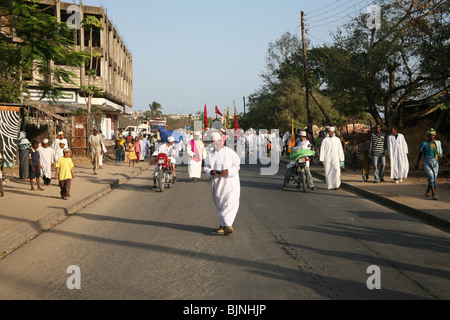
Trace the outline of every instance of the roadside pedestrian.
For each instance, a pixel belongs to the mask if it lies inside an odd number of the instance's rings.
[[[55,140],[52,145],[52,149],[55,151],[57,151],[59,149],[60,145],[60,143],[65,143],[63,144],[67,147],[69,147],[67,139],[66,139],[63,131],[61,131],[58,133],[58,137]]]
[[[51,180],[52,176],[51,172],[54,165],[54,152],[52,148],[50,146],[49,141],[48,139],[44,139],[41,147],[37,148],[40,156],[40,163],[42,168],[41,171],[41,175],[43,179],[44,183],[44,186],[50,186],[51,184]]]
[[[19,175],[20,179],[27,180],[31,179],[29,177],[30,173],[29,171],[30,167],[29,160],[31,145],[30,141],[26,138],[26,133],[24,132],[20,132],[18,141],[19,155]]]
[[[418,171],[419,163],[423,157],[423,162],[424,168],[428,178],[428,186],[426,192],[426,197],[432,197],[433,200],[437,200],[439,199],[436,193],[437,185],[437,180],[439,172],[439,159],[443,157],[443,152],[442,145],[441,141],[435,140],[437,133],[433,128],[427,132],[428,141],[423,142],[421,146],[418,158],[415,168]]]
[[[375,183],[384,182],[384,176],[386,165],[387,147],[387,143],[386,134],[382,130],[381,125],[377,125],[375,132],[371,134],[370,143],[370,155],[372,159],[373,163]]]
[[[388,154],[390,158],[391,172],[391,179],[397,184],[403,182],[403,178],[404,179],[408,178],[409,168],[410,168],[408,156],[409,152],[407,143],[405,138],[403,134],[399,133],[397,127],[393,127],[391,130],[391,134],[388,139]]]
[[[363,182],[368,182],[369,180],[370,173],[371,163],[369,152],[369,150],[365,150],[363,151],[362,168],[362,172]]]
[[[94,175],[98,175],[99,163],[99,159],[101,154],[103,154],[102,144],[103,142],[102,136],[99,134],[98,130],[95,126],[93,129],[93,133],[89,138],[88,145],[89,151],[90,149],[91,160],[93,167]]]
[[[37,190],[42,191],[44,191],[40,184],[41,171],[42,167],[40,163],[40,155],[38,151],[39,146],[39,142],[35,140],[35,141],[32,142],[32,147],[29,154],[29,159],[30,171],[29,169],[30,174],[29,179],[30,179],[31,191],[32,191],[36,190],[34,188],[33,181],[35,178],[37,186]]]
[[[70,200],[71,196],[70,192],[71,188],[72,182],[75,178],[74,172],[73,170],[74,166],[73,162],[71,158],[71,150],[67,148],[64,151],[64,156],[57,161],[56,166],[56,174],[55,178],[59,181],[59,185],[61,190],[60,193],[62,199],[66,200]]]
[[[323,141],[321,146],[320,157],[320,163],[324,165],[326,181],[328,190],[338,190],[341,185],[341,169],[344,165],[345,159],[344,151],[340,139],[335,136],[335,128],[331,126],[328,130],[328,136]]]
[[[56,163],[60,158],[64,156],[64,149],[68,148],[67,147],[64,142],[61,141],[59,144],[58,148],[55,150],[53,150],[53,162]]]
[[[124,149],[125,140],[123,137],[123,135],[119,135],[119,136],[115,143],[114,150],[115,148],[116,164],[121,163],[124,156],[125,148]]]
[[[102,169],[103,169],[103,165],[105,157],[107,154],[107,148],[105,146],[104,141],[106,138],[106,137],[103,133],[101,129],[99,132],[100,136],[101,134],[102,140],[101,144],[102,152],[99,157],[99,168]]]
[[[132,162],[134,167],[137,159],[137,156],[135,150],[135,142],[133,142],[129,137],[128,141],[129,141],[127,146],[128,148],[128,149],[127,153],[129,166],[131,166],[131,164]]]
[[[240,180],[239,176],[240,166],[240,159],[235,151],[224,146],[220,133],[216,132],[212,134],[212,141],[214,148],[209,154],[205,161],[205,171],[211,179],[211,187],[212,197],[218,212],[219,220],[219,227],[216,232],[228,236],[234,232],[233,225],[239,209],[240,201]]]
[[[190,157],[188,168],[189,176],[193,181],[193,182],[197,182],[201,177],[202,171],[202,163],[206,157],[206,150],[204,145],[200,138],[201,138],[201,132],[194,132],[194,139],[189,142],[187,149],[187,153]]]
[[[134,140],[134,148],[136,156],[136,162],[139,163],[140,161],[141,145],[140,138],[138,137],[137,136]]]
[[[358,162],[359,149],[356,138],[354,139],[350,145],[349,147],[349,151],[351,158],[351,167],[353,171],[356,171],[357,164]]]

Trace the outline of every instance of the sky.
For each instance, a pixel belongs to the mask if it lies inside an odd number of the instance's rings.
[[[151,103],[155,101],[161,104],[165,114],[181,113],[186,114],[194,114],[203,110],[206,103],[209,115],[213,115],[216,104],[223,112],[228,105],[232,111],[234,100],[238,112],[244,112],[243,99],[262,87],[263,82],[260,74],[266,70],[266,56],[269,43],[274,42],[287,32],[301,36],[301,11],[305,12],[308,31],[307,36],[313,46],[318,46],[332,42],[329,33],[334,31],[361,10],[365,11],[370,4],[370,0],[322,0],[318,1],[300,0],[160,0],[83,0],[83,5],[103,6],[133,57],[134,104],[132,110],[148,111]],[[77,4],[80,0],[65,0]]]

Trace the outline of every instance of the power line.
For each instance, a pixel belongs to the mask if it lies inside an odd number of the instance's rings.
[[[340,1],[341,0],[338,0],[333,3],[325,6],[321,8],[310,11],[310,13],[316,12],[326,8],[330,6],[332,6]]]
[[[318,28],[324,26],[326,26],[332,23],[340,21],[345,21],[346,19],[344,18],[348,18],[349,19],[348,23],[349,22],[355,18],[349,14],[342,16],[337,19],[331,21],[327,21],[328,18],[331,18],[336,16],[339,14],[336,14],[336,15],[328,17],[327,19],[322,19],[322,21],[317,21],[308,23],[308,26],[311,28]],[[358,9],[360,10],[355,10],[354,14],[355,14],[356,16],[357,12],[361,11],[362,7]],[[321,22],[326,22],[319,25],[314,25]],[[347,12],[350,9],[346,9],[345,11],[339,13]],[[363,2],[365,2],[365,0],[359,2],[359,4]],[[355,8],[356,4],[352,7]]]
[[[332,9],[316,15],[311,16],[311,18],[321,16],[331,12],[340,8],[342,8],[342,6],[347,4],[351,2],[353,2],[353,0],[351,0],[347,1],[347,2]]]
[[[362,0],[362,1],[347,7],[343,10],[338,13],[319,19],[314,20],[314,18],[312,22],[309,23],[313,24],[322,22],[335,17],[342,14],[343,13],[345,13],[352,8],[354,8],[364,2],[366,2],[366,0]],[[361,7],[358,11],[359,11],[363,8]],[[338,20],[334,20],[336,21],[340,20],[339,18]],[[345,15],[348,16],[348,15],[349,14]]]

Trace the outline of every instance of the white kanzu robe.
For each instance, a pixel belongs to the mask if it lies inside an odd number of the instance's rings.
[[[211,189],[212,193],[212,197],[218,211],[219,221],[221,227],[232,227],[239,209],[240,201],[240,180],[239,176],[240,166],[240,159],[236,152],[227,147],[224,147],[218,151],[214,148],[207,157],[205,163],[205,171],[208,176],[212,178]],[[229,170],[229,175],[223,178],[217,175],[213,178],[210,174],[212,170],[220,171],[225,170]]]
[[[188,168],[189,176],[191,179],[195,178],[199,179],[201,178],[202,168],[202,160],[205,160],[206,156],[206,150],[202,141],[198,140],[192,140],[188,143],[187,146],[187,152],[188,154],[191,158],[189,162]],[[192,149],[191,143],[193,143],[191,141],[194,141],[196,145],[198,153],[194,153]],[[197,160],[193,159],[197,157]]]
[[[326,182],[329,190],[340,188],[341,184],[341,172],[340,163],[345,161],[345,157],[343,148],[340,139],[336,137],[332,138],[328,137],[323,140],[321,147],[320,154],[320,161],[324,163]]]
[[[40,163],[42,167],[41,172],[41,176],[50,179],[52,175],[52,166],[51,168],[52,163],[56,163],[54,161],[54,151],[51,147],[43,148],[45,147],[40,147],[36,150],[39,152],[40,158]]]
[[[389,136],[388,141],[388,153],[390,158],[391,170],[391,179],[395,180],[398,179],[407,179],[410,167],[408,156],[409,150],[404,135],[399,133],[396,139],[394,135]]]

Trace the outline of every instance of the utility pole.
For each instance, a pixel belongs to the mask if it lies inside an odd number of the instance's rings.
[[[306,107],[307,113],[308,129],[312,130],[313,124],[312,114],[311,110],[310,101],[310,92],[309,77],[307,61],[307,57],[306,38],[305,26],[304,11],[301,11],[301,19],[302,39],[303,47],[304,69],[305,82],[306,96]]]
[[[243,97],[244,109],[244,115],[246,115],[246,99],[247,98]]]

